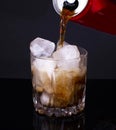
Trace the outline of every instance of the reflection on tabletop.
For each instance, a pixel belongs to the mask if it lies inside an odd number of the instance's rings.
[[[34,130],[84,130],[85,122],[85,118],[84,113],[81,113],[81,114],[77,116],[67,117],[50,117],[38,115],[36,112],[34,112],[33,117],[33,124]]]
[[[78,115],[76,115],[69,117],[50,117],[42,115],[40,115],[34,111],[33,114],[33,124],[34,130],[116,130],[116,120],[110,119],[112,120],[108,119],[103,119],[96,122],[94,127],[90,127],[93,125],[91,123],[87,123],[89,122],[87,117],[86,116],[85,112],[82,113]]]

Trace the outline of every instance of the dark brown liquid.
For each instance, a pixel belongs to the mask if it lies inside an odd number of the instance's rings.
[[[66,27],[69,20],[74,14],[74,11],[71,11],[67,9],[63,8],[63,9],[61,13],[61,17],[60,26],[60,36],[59,41],[57,47],[58,50],[60,48],[63,47],[63,45],[65,37]]]
[[[68,1],[64,1],[62,10],[61,14],[60,29],[60,36],[59,41],[57,47],[58,50],[60,48],[63,47],[64,40],[65,38],[66,26],[70,18],[75,14],[75,10],[78,6],[79,4],[78,0],[74,0],[76,1],[73,3],[69,3]]]

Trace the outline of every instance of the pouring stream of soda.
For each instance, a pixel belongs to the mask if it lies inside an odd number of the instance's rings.
[[[62,46],[63,48],[63,45],[65,37],[66,27],[69,20],[74,14],[74,10],[78,7],[78,0],[74,0],[76,1],[73,3],[69,3],[68,1],[64,1],[63,6],[63,8],[61,14],[60,29],[60,37],[57,45],[57,49],[61,48]]]

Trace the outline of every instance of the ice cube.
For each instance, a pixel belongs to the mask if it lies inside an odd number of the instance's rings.
[[[64,46],[53,53],[53,57],[55,60],[59,60],[64,59],[64,60],[71,59],[79,58],[80,57],[80,53],[77,47],[78,46],[72,45],[66,45]]]
[[[53,92],[53,88],[52,84],[54,76],[54,69],[56,68],[56,64],[55,61],[48,59],[50,60],[46,59],[35,59],[37,60],[33,61],[31,69],[32,69],[33,78],[35,83],[35,86],[38,87],[43,87],[43,88],[47,93],[51,93]]]
[[[43,105],[48,106],[50,102],[50,97],[47,93],[43,92],[40,98],[40,100],[42,104]]]
[[[57,67],[63,70],[67,70],[71,71],[72,69],[72,71],[76,69],[77,70],[78,69],[79,71],[80,67],[80,59],[73,59],[71,60],[67,60],[57,61]]]
[[[80,53],[77,47],[78,46],[72,45],[67,44],[69,45],[67,45],[66,43],[66,45],[59,49],[53,53],[53,57],[56,61],[57,59],[57,66],[58,68],[62,68],[64,70],[72,70],[76,68],[79,68],[80,60]]]
[[[63,43],[64,47],[66,45],[70,45],[68,42],[64,41]]]
[[[54,70],[55,66],[56,68],[56,63],[53,59],[52,61],[52,58],[41,58],[39,59],[35,59],[32,64],[37,68],[40,69],[40,68],[47,71],[48,70]]]
[[[51,56],[51,55],[53,52],[55,48],[55,44],[52,42],[48,40],[38,37],[37,38],[33,40],[30,44],[30,49],[32,54],[37,57],[43,56],[47,57]]]

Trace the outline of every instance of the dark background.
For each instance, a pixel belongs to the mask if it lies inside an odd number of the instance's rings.
[[[30,43],[33,39],[37,37],[41,37],[47,39],[48,39],[56,43],[58,41],[59,33],[59,20],[60,22],[59,16],[55,11],[52,4],[52,0],[5,0],[1,2],[0,3],[0,78],[29,78],[31,77],[30,68],[30,54],[29,47]],[[88,78],[96,78],[115,79],[116,77],[116,68],[115,70],[116,64],[116,36],[108,34],[77,24],[78,23],[69,22],[67,29],[66,36],[66,41],[72,44],[76,44],[83,47],[87,49],[88,53]]]

